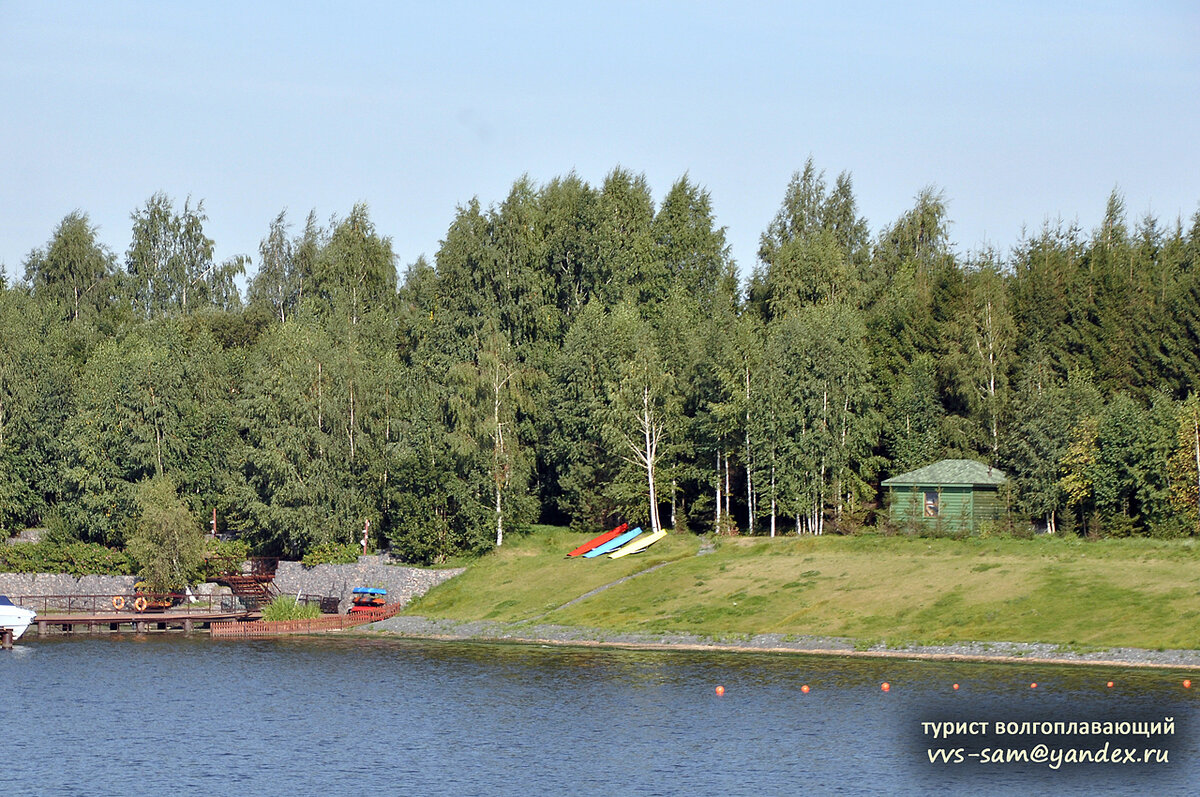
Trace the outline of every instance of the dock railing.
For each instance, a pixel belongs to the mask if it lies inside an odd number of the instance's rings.
[[[251,576],[258,580],[269,581],[273,579],[280,561],[280,557],[250,557],[242,558],[212,555],[206,558],[203,567],[204,576],[210,580],[221,575],[240,575]]]
[[[41,618],[60,614],[88,614],[115,613],[135,615],[152,614],[161,612],[207,614],[243,611],[246,607],[235,596],[227,594],[195,595],[190,596],[178,593],[130,593],[126,594],[60,595],[25,595],[9,596],[14,604],[34,610]],[[137,606],[140,598],[145,600],[144,608],[139,610]]]

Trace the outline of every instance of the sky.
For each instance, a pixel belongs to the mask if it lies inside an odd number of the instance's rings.
[[[743,276],[754,268],[759,237],[779,208],[788,181],[810,156],[830,181],[846,170],[873,234],[900,216],[927,185],[945,192],[955,250],[966,255],[989,245],[1005,252],[1050,219],[1095,229],[1114,188],[1123,194],[1132,222],[1149,213],[1170,226],[1200,209],[1200,4],[1180,2],[881,3],[707,2],[553,3],[16,2],[0,0],[0,258],[10,280],[22,278],[29,250],[44,247],[64,215],[86,211],[102,242],[124,260],[134,211],[160,190],[177,202],[203,200],[217,261],[245,253],[257,264],[259,244],[275,216],[285,208],[298,234],[310,209],[324,222],[365,201],[378,232],[391,238],[400,274],[423,253],[432,260],[457,208],[476,196],[485,207],[500,202],[522,174],[540,184],[573,172],[597,187],[617,165],[645,175],[658,202],[682,175],[706,188]]]

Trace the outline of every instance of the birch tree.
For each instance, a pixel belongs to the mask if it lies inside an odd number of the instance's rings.
[[[473,440],[484,462],[488,480],[496,546],[503,545],[506,517],[510,524],[527,522],[530,515],[530,503],[527,497],[528,475],[528,459],[519,442],[517,431],[518,413],[529,409],[528,374],[516,363],[511,345],[500,331],[496,320],[492,319],[484,326],[484,337],[479,344],[474,362],[459,365],[452,372],[451,381],[457,388],[453,409],[455,421]]]
[[[301,242],[289,237],[286,211],[281,211],[271,224],[267,236],[260,243],[259,249],[260,257],[257,272],[249,284],[248,299],[251,304],[262,304],[270,307],[281,324],[296,309],[302,294],[302,282],[296,258],[296,250]]]
[[[76,322],[83,316],[93,316],[111,300],[115,273],[115,255],[97,240],[97,228],[91,224],[86,212],[74,211],[66,216],[57,227],[45,249],[32,251],[25,264],[25,279],[33,288],[36,298],[58,304],[66,318]]]
[[[1000,434],[1001,420],[1008,403],[1008,384],[1012,353],[1016,332],[1009,307],[1008,293],[997,257],[994,253],[985,253],[974,268],[967,273],[969,326],[967,333],[970,353],[973,395],[978,402],[985,426],[991,462],[997,462],[1001,445]]]
[[[642,494],[647,502],[647,519],[655,533],[663,528],[660,518],[661,486],[659,475],[663,454],[680,414],[679,399],[671,363],[664,362],[651,332],[631,307],[624,305],[613,312],[612,320],[622,338],[627,353],[620,364],[615,381],[608,384],[609,413],[606,430],[621,458],[642,474]],[[629,498],[633,492],[630,484],[618,482],[615,486]]]

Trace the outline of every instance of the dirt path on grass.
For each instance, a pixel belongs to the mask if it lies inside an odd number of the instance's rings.
[[[663,562],[658,564],[625,576],[614,581],[596,588],[546,612],[529,619],[529,622],[536,622],[555,612],[578,603],[592,596],[639,576],[647,574],[666,566],[675,562]]]

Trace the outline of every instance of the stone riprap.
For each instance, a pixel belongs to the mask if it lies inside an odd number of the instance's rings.
[[[413,638],[530,644],[676,650],[701,650],[735,652],[812,654],[816,655],[945,661],[1014,662],[1029,664],[1081,665],[1173,669],[1193,669],[1200,665],[1200,650],[1151,650],[1125,648],[1079,651],[1045,643],[995,642],[968,642],[937,645],[889,645],[884,641],[865,648],[849,638],[772,634],[739,634],[715,636],[685,632],[638,632],[532,623],[503,623],[479,620],[461,621],[405,615],[373,623],[366,630]]]
[[[280,561],[273,584],[281,594],[335,596],[339,598],[341,612],[348,610],[352,590],[357,587],[374,587],[387,589],[387,601],[407,603],[437,585],[463,572],[464,568],[440,569],[427,569],[383,564],[378,557],[361,557],[359,562],[354,564],[326,564],[308,568],[298,562]]]

